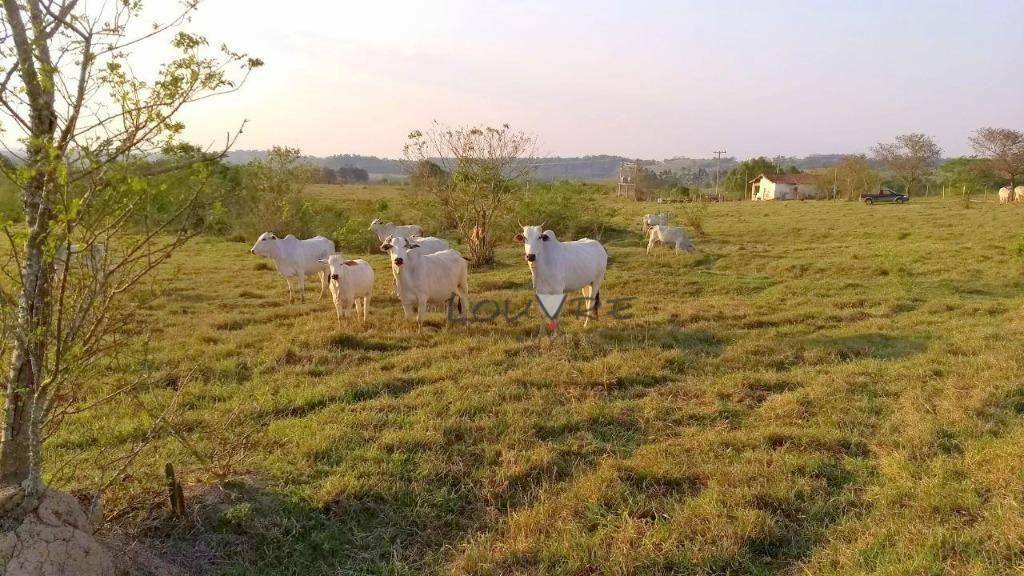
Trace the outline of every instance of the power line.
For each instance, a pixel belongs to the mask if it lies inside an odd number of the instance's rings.
[[[716,200],[720,200],[719,193],[720,169],[720,162],[722,157],[726,152],[724,149],[719,151],[714,151],[713,153],[716,158],[716,164],[715,187],[715,192]]]

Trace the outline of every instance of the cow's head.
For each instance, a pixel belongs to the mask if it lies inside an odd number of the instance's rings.
[[[255,255],[262,256],[269,256],[275,244],[278,239],[274,233],[270,232],[265,232],[259,236],[259,237],[251,249],[250,252]]]
[[[525,260],[532,265],[538,258],[542,257],[546,243],[554,238],[554,234],[550,231],[544,231],[543,224],[540,226],[523,226],[523,231],[515,236],[515,240],[524,245],[525,255]]]
[[[384,223],[378,218],[374,218],[376,219],[372,220],[368,229],[368,230],[372,231],[376,231],[374,230],[379,227]]]
[[[319,263],[324,265],[329,276],[330,280],[340,285],[342,277],[342,267],[345,262],[343,258],[340,254],[333,254],[327,258],[318,260]]]
[[[395,236],[389,236],[380,247],[381,251],[389,253],[393,269],[397,272],[401,267],[407,263],[410,257],[415,255],[414,250],[420,246],[414,243],[407,238]]]

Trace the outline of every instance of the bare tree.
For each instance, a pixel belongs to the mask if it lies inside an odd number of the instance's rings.
[[[977,130],[970,138],[970,142],[973,149],[979,156],[983,157],[982,167],[994,173],[1007,180],[1011,188],[1015,187],[1024,173],[1024,132],[1010,129],[986,127]]]
[[[452,223],[467,243],[470,262],[474,265],[484,265],[493,261],[495,245],[493,227],[500,215],[510,213],[509,205],[515,194],[521,191],[523,183],[530,173],[529,159],[533,157],[536,144],[535,136],[514,130],[507,124],[497,127],[472,127],[450,128],[435,124],[429,131],[412,131],[405,147],[405,156],[408,161],[421,165],[425,161],[435,162],[449,177],[425,179],[425,188],[440,204],[447,221]]]
[[[941,149],[928,135],[917,133],[898,135],[892,143],[880,143],[872,149],[876,159],[886,166],[904,185],[908,196],[912,193],[914,187],[924,180],[928,174],[941,158]]]
[[[220,158],[238,135],[228,135],[224,149],[203,151],[178,143],[183,126],[175,117],[190,102],[236,90],[260,61],[222,47],[212,50],[205,39],[181,29],[197,6],[195,0],[184,0],[174,18],[151,26],[140,21],[142,2],[87,3],[76,0],[3,0],[0,18],[0,117],[6,137],[16,137],[24,150],[8,151],[17,161],[0,169],[20,189],[25,221],[4,227],[8,257],[0,269],[7,279],[0,283],[1,360],[8,362],[3,428],[0,443],[0,514],[15,519],[33,508],[42,490],[43,440],[59,426],[64,416],[89,408],[79,394],[83,383],[100,372],[125,343],[124,324],[133,318],[133,304],[123,296],[194,233],[192,216],[201,203],[207,164]],[[124,64],[135,48],[167,36],[173,56],[148,80]],[[172,209],[158,214],[149,210],[154,180],[177,175]]]

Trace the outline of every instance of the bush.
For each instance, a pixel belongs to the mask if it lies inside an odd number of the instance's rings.
[[[515,208],[516,217],[525,225],[539,225],[543,223],[564,239],[584,237],[600,238],[612,216],[608,208],[600,209],[601,204],[596,201],[596,186],[578,182],[561,181],[542,183],[532,186],[528,192],[522,194]],[[509,231],[517,222],[509,222]]]
[[[705,234],[704,224],[707,211],[707,202],[697,201],[695,202],[685,203],[681,205],[682,219],[683,223],[695,233],[701,235]]]

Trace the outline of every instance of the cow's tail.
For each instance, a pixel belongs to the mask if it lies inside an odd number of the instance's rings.
[[[599,290],[595,292],[594,297],[594,304],[593,309],[596,315],[597,311],[598,312],[601,305],[600,291]]]

